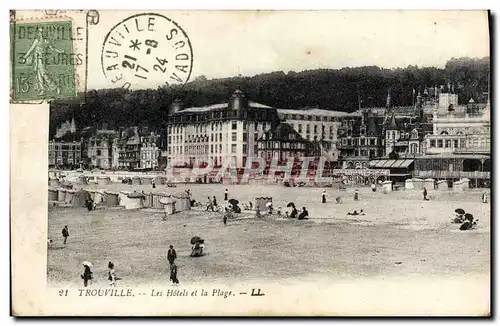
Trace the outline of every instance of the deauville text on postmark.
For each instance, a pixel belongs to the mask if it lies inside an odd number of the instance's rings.
[[[101,60],[103,73],[113,86],[126,89],[151,85],[185,84],[190,78],[193,64],[193,51],[190,40],[185,31],[174,21],[162,15],[155,13],[142,13],[127,18],[112,28],[106,36],[102,47]]]

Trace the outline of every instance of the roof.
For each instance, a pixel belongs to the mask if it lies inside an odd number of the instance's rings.
[[[305,141],[305,140],[292,126],[287,123],[280,123],[275,127],[265,133],[265,139],[261,136],[260,140],[271,140],[286,141],[290,140],[297,141]],[[294,135],[293,139],[289,139],[291,135]]]
[[[281,114],[296,114],[300,115],[321,116],[329,116],[333,117],[346,116],[353,115],[350,113],[338,111],[330,110],[319,109],[315,108],[316,109],[278,109],[278,113]]]
[[[178,112],[194,112],[192,113],[199,112],[206,112],[214,110],[223,109],[228,107],[228,102],[224,103],[214,104],[202,107],[192,107],[184,109]],[[272,107],[259,103],[255,102],[249,102],[248,106],[253,108],[264,109],[271,109]]]
[[[385,169],[392,168],[408,168],[414,161],[414,159],[408,159],[390,160],[384,159],[386,160],[373,160],[369,162],[369,166],[372,168],[381,168]]]
[[[491,159],[491,156],[482,154],[463,154],[443,153],[442,153],[434,155],[430,154],[423,155],[415,159],[444,159],[455,158],[476,159]]]

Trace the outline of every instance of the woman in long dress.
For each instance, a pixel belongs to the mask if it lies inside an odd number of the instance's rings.
[[[36,36],[25,56],[27,64],[32,64],[35,77],[35,88],[39,93],[39,95],[44,95],[48,92],[55,92],[60,95],[60,89],[57,83],[49,72],[46,65],[46,60],[47,54],[51,51],[59,53],[65,53],[63,51],[54,47],[51,41],[43,37],[42,29],[38,29]]]

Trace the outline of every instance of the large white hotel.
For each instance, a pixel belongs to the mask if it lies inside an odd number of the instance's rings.
[[[294,110],[290,109],[280,109],[250,101],[241,91],[237,90],[232,95],[227,103],[216,104],[203,107],[193,107],[183,109],[181,101],[175,101],[172,105],[167,127],[167,146],[168,163],[175,166],[192,165],[198,160],[211,161],[217,166],[225,162],[228,157],[237,168],[246,167],[247,159],[259,156],[258,140],[262,138],[263,133],[268,131],[280,122],[288,123],[306,140],[319,144],[322,155],[333,161],[337,160],[338,156],[336,148],[337,130],[340,125],[340,118],[348,113],[325,110],[313,109]]]

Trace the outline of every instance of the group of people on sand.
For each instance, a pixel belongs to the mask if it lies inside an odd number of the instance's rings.
[[[321,202],[323,203],[327,203],[327,193],[325,189],[321,195]],[[355,201],[359,201],[359,191],[357,188],[354,193],[354,199]],[[335,201],[338,205],[339,204],[342,202],[342,198],[341,196],[337,196],[335,199]],[[376,188],[375,190],[372,191],[376,191]]]
[[[83,272],[80,276],[83,281],[83,287],[87,287],[93,283],[94,277],[93,273],[91,269],[92,265],[90,262],[86,261],[82,263],[83,268],[84,268]],[[108,275],[107,279],[109,283],[110,286],[116,286],[116,281],[121,279],[116,276],[116,271],[112,262],[108,262]]]

